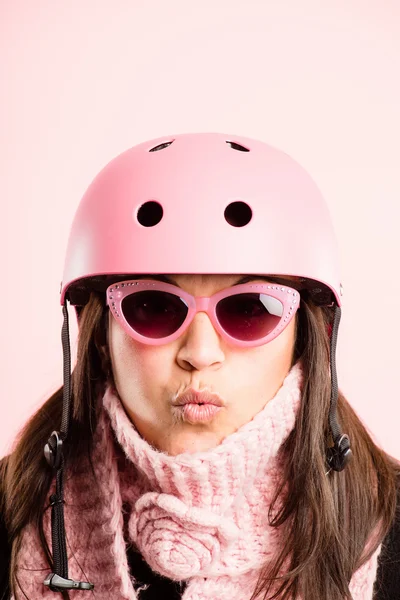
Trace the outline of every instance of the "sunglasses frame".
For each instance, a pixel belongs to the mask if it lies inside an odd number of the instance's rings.
[[[260,346],[273,340],[289,325],[300,305],[300,293],[295,289],[287,286],[265,283],[240,284],[226,288],[209,297],[202,296],[195,297],[175,285],[154,280],[141,279],[121,281],[108,287],[106,291],[106,302],[113,316],[129,336],[138,341],[147,345],[162,345],[176,340],[189,326],[198,312],[206,312],[216,330],[225,340],[234,345],[242,348]],[[283,313],[277,325],[268,335],[256,340],[245,341],[236,339],[226,332],[220,324],[216,314],[217,303],[221,300],[242,293],[263,293],[280,301],[283,306]],[[182,325],[171,335],[161,338],[148,338],[140,334],[131,327],[126,320],[121,309],[122,300],[134,291],[141,291],[149,289],[171,293],[176,295],[187,303],[188,313]]]

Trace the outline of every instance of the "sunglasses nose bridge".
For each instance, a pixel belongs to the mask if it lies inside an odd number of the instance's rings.
[[[201,311],[203,311],[207,312],[210,300],[210,298],[206,297],[198,297],[200,298],[196,298],[196,312]]]

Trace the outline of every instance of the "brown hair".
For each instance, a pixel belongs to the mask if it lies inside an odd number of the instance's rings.
[[[397,480],[400,469],[398,461],[376,446],[366,428],[340,391],[338,399],[338,419],[343,431],[349,435],[354,458],[341,473],[332,471],[326,476],[326,447],[333,445],[328,426],[328,416],[330,400],[329,353],[328,326],[332,319],[332,308],[314,305],[307,294],[303,294],[297,317],[297,333],[292,365],[301,357],[304,371],[303,396],[295,427],[281,448],[282,466],[281,485],[277,488],[268,516],[271,526],[283,528],[281,552],[271,564],[265,565],[251,599],[255,598],[292,600],[298,597],[332,600],[351,599],[349,584],[352,574],[371,556],[388,532],[395,516]],[[15,596],[17,588],[16,563],[23,528],[31,522],[36,526],[51,570],[53,566],[50,551],[43,532],[43,514],[47,506],[47,496],[53,475],[43,455],[43,446],[61,422],[63,390],[61,386],[26,423],[16,440],[14,449],[3,462],[0,480],[5,501],[2,509],[11,548],[10,588]],[[93,290],[80,316],[77,363],[72,374],[72,404],[70,426],[65,451],[65,465],[74,466],[85,454],[90,464],[91,445],[99,414],[99,398],[108,380],[112,380],[111,364],[107,346],[108,310],[104,304],[104,294]],[[281,511],[272,517],[275,502],[281,494],[284,500]],[[279,577],[277,593],[268,596]],[[282,567],[287,561],[290,568],[282,574]],[[364,550],[369,539],[371,543],[368,553]],[[62,597],[70,598],[65,591]]]

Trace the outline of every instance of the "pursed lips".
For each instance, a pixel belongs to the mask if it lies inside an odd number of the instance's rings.
[[[221,397],[219,395],[206,392],[198,392],[192,389],[190,389],[182,394],[175,400],[174,405],[177,406],[182,406],[189,403],[194,404],[209,404],[221,407],[225,404]]]

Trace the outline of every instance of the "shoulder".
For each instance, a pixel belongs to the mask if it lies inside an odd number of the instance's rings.
[[[0,459],[0,508],[2,510],[4,495],[5,495],[4,482],[5,471],[6,471],[9,455],[6,455]],[[1,510],[0,511],[0,515],[1,514]]]
[[[397,494],[397,504],[395,517],[390,529],[382,543],[381,551],[378,557],[378,564],[377,575],[374,587],[374,600],[391,600],[398,598],[398,594],[400,587],[400,480],[398,477]]]
[[[1,508],[0,513],[0,598],[3,600],[7,600],[9,597],[9,573],[11,554],[11,549],[9,544],[8,537],[4,521],[3,512]],[[2,507],[5,495],[3,480],[4,471],[7,461],[7,455],[0,460],[0,507]]]
[[[8,461],[9,455],[7,455],[0,459],[0,509],[2,509],[3,505],[4,495],[5,497],[4,481],[4,477],[6,468]],[[2,513],[2,510],[0,510],[0,517]]]
[[[6,532],[4,520],[3,509],[5,498],[5,493],[4,478],[5,470],[7,463],[8,456],[4,456],[0,461],[0,548],[3,548],[3,541],[6,536]],[[1,549],[0,554],[1,556]]]

